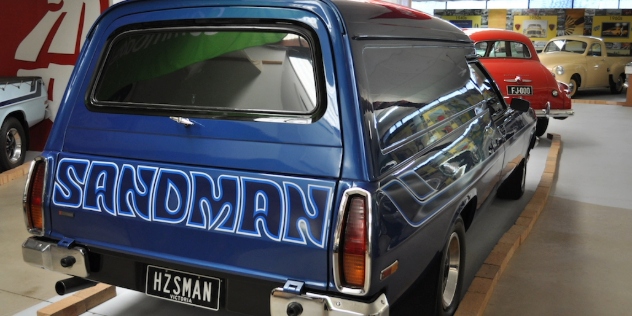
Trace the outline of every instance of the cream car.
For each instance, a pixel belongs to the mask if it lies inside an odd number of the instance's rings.
[[[632,61],[629,50],[627,55],[621,52],[617,54],[607,52],[606,45],[601,38],[589,36],[570,35],[566,36],[555,37],[548,42],[539,56],[540,60],[555,76],[557,80],[567,84],[569,88],[569,95],[573,96],[578,89],[595,88],[610,88],[611,93],[616,94],[623,92],[625,77],[625,64]]]

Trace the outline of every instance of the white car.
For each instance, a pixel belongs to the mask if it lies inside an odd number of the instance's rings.
[[[45,85],[40,77],[0,77],[0,149],[4,149],[0,154],[0,172],[14,168],[20,165],[24,162],[25,154],[28,149],[29,133],[29,127],[41,122],[46,116],[48,95]]]

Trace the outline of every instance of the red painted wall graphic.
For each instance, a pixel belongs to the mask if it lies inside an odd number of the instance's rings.
[[[109,6],[109,0],[0,0],[0,37],[2,41],[0,52],[0,77],[25,76],[39,76],[43,78],[48,90],[50,117],[30,129],[31,137],[30,150],[42,151],[55,117],[64,91],[86,35],[91,26],[99,15]]]

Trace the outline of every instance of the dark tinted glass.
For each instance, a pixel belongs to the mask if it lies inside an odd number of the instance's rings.
[[[426,46],[406,46],[404,47],[366,47],[363,52],[365,71],[368,77],[370,100],[372,104],[381,148],[383,152],[389,152],[404,144],[412,147],[404,150],[403,157],[408,156],[435,142],[462,125],[476,115],[473,106],[481,102],[483,97],[470,77],[470,72],[462,48]]]

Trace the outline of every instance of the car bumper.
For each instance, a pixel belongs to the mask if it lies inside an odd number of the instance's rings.
[[[342,316],[361,315],[389,316],[389,306],[386,296],[382,294],[372,302],[361,302],[342,298],[332,297],[325,295],[306,292],[301,294],[288,292],[281,288],[275,288],[269,295],[270,315],[287,315],[288,305],[300,305],[303,311],[303,315]],[[22,245],[23,258],[26,263],[44,269],[85,278],[89,276],[87,249],[73,245],[68,246],[58,243],[30,237]],[[70,266],[68,262],[74,262]]]
[[[56,243],[38,240],[30,236],[23,244],[22,247],[23,261],[37,267],[49,270],[82,277],[88,277],[87,250],[81,247],[64,247]]]
[[[574,115],[574,110],[570,109],[552,109],[550,108],[550,104],[548,101],[544,109],[534,109],[534,111],[537,117],[543,117],[564,118],[569,117]]]
[[[386,296],[382,293],[376,300],[367,303],[312,293],[297,294],[286,292],[281,288],[277,288],[272,291],[270,298],[270,315],[288,315],[289,308],[300,308],[303,315],[330,316],[373,315],[378,316],[385,316],[389,315],[389,305]]]

